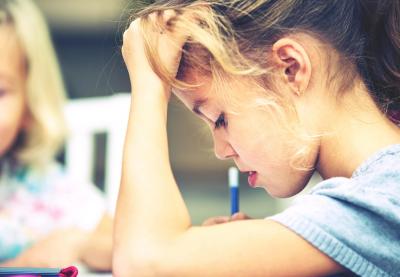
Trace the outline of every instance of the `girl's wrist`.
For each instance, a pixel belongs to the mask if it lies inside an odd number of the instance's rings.
[[[132,99],[133,103],[140,103],[140,105],[144,105],[148,104],[152,105],[157,104],[168,104],[170,96],[170,88],[165,85],[161,83],[157,84],[158,83],[149,83],[148,85],[136,86],[132,86]]]
[[[143,77],[138,80],[132,80],[131,78],[132,92],[134,95],[139,94],[146,94],[153,93],[157,94],[161,93],[169,95],[170,87],[163,82],[162,80],[157,77],[145,76],[141,76]]]

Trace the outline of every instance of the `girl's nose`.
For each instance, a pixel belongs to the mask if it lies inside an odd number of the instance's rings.
[[[215,154],[218,159],[223,160],[231,158],[236,155],[237,155],[235,151],[229,142],[224,138],[220,135],[218,135],[214,133],[214,150]]]

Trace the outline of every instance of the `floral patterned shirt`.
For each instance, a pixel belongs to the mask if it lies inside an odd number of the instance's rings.
[[[27,168],[19,168],[12,171],[6,162],[1,167],[0,184],[0,262],[16,257],[35,242],[45,237],[53,231],[73,227],[88,231],[93,230],[99,222],[105,211],[105,202],[101,193],[94,185],[79,182],[68,177],[59,163],[50,164],[44,174]]]

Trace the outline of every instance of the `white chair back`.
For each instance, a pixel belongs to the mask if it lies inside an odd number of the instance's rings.
[[[121,174],[123,146],[127,125],[130,103],[130,94],[126,93],[109,96],[72,100],[66,105],[66,116],[69,127],[69,137],[66,144],[66,153],[65,162],[67,173],[72,177],[87,182],[94,183],[93,177],[94,163],[95,135],[101,133],[106,133],[105,172],[104,171],[105,182],[104,186],[109,212],[114,213],[117,199]]]

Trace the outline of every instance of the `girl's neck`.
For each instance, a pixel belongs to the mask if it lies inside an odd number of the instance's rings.
[[[388,119],[379,109],[373,101],[365,89],[356,88],[353,92],[347,93],[345,98],[335,109],[335,114],[330,116],[325,124],[326,128],[326,134],[321,141],[320,146],[319,160],[317,166],[317,170],[324,179],[341,176],[346,177],[350,177],[355,170],[364,161],[373,154],[383,148],[390,145],[400,143],[400,128]]]

